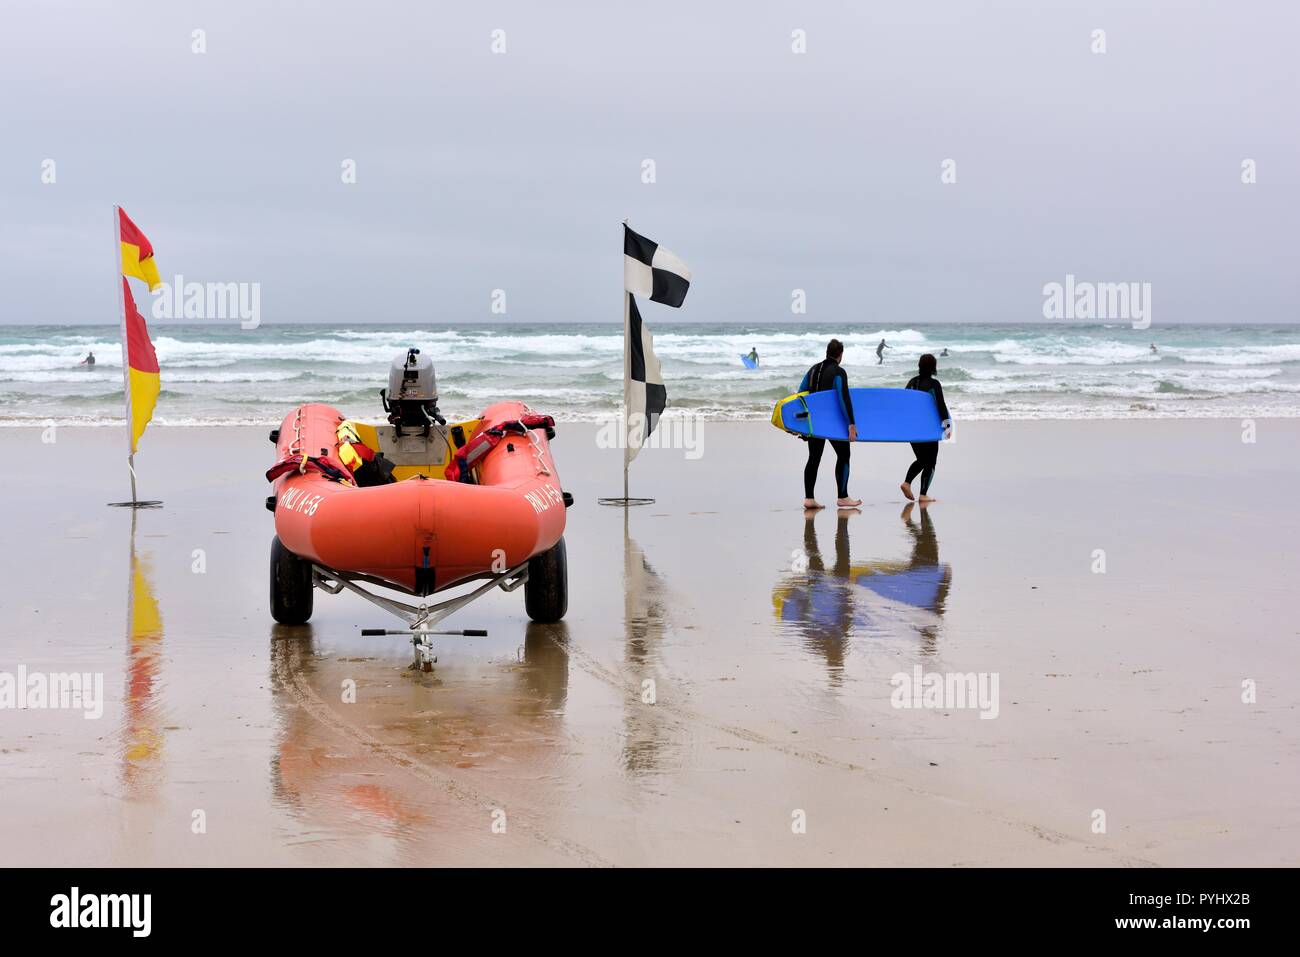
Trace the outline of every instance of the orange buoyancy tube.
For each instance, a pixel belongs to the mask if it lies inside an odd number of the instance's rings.
[[[507,570],[552,547],[564,532],[566,507],[544,428],[509,435],[478,460],[478,484],[414,478],[391,484],[363,488],[333,479],[326,471],[289,469],[275,477],[275,527],[281,542],[292,552],[331,569],[367,574],[419,594],[428,594],[461,581]],[[308,403],[289,413],[281,424],[276,462],[308,456],[338,467],[338,430],[346,419],[330,406]],[[532,413],[522,402],[502,402],[484,411],[481,428],[499,428]]]
[[[530,429],[553,429],[554,419],[550,416],[534,412],[525,408],[517,420],[487,423],[482,420],[478,429],[470,440],[458,449],[445,470],[445,478],[450,481],[462,481],[467,479],[489,451],[510,435],[527,436]]]

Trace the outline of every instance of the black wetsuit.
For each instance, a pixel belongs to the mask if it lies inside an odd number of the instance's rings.
[[[827,359],[810,368],[803,379],[798,392],[813,392],[835,390],[838,394],[846,422],[850,425],[855,424],[851,398],[845,372],[835,360]],[[813,500],[816,480],[820,462],[827,440],[820,438],[808,438],[808,459],[804,473],[805,498]],[[847,486],[849,475],[850,443],[844,440],[830,440],[836,455],[835,473],[839,498],[848,498]]]
[[[910,442],[916,459],[908,469],[905,480],[909,485],[919,472],[921,476],[921,495],[927,495],[936,467],[939,442]],[[905,388],[930,393],[934,399],[941,421],[946,424],[951,418],[943,396],[942,387],[938,380],[931,377],[918,375],[909,381]]]

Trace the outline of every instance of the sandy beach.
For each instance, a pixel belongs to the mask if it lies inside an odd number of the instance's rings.
[[[1262,418],[1246,444],[1241,420],[970,422],[941,451],[932,507],[908,509],[897,487],[910,456],[906,447],[855,446],[851,490],[865,501],[860,512],[805,515],[801,507],[802,444],[760,422],[705,422],[698,459],[672,449],[645,450],[632,468],[632,492],[658,501],[629,511],[598,507],[596,497],[621,493],[620,452],[598,448],[594,423],[561,424],[554,448],[564,486],[577,499],[567,518],[571,610],[562,625],[529,625],[520,594],[493,593],[448,623],[489,629],[488,638],[446,638],[433,674],[409,672],[410,648],[399,638],[361,638],[360,629],[396,623],[357,597],[319,594],[310,626],[277,627],[267,611],[269,445],[264,428],[153,428],[138,462],[141,497],[163,499],[163,508],[135,513],[104,507],[127,496],[122,431],[108,428],[0,429],[11,489],[0,671],[103,673],[103,717],[56,709],[0,710],[0,846],[9,865],[1294,865],[1300,863],[1298,633],[1291,607],[1300,508],[1289,495],[1300,464],[1300,421]],[[894,675],[995,674],[997,707],[896,707]],[[830,466],[824,463],[820,494],[832,501]]]

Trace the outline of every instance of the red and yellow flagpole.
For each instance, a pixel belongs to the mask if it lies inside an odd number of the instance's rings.
[[[112,211],[116,268],[114,274],[114,286],[115,286],[122,347],[122,362],[128,444],[128,464],[132,498],[130,503],[134,508],[137,502],[136,479],[133,462],[135,444],[132,432],[131,394],[129,376],[129,358],[122,270],[120,208],[114,204]]]
[[[154,290],[160,283],[149,242],[119,206],[114,205],[112,209],[116,268],[115,285],[122,346],[122,361],[128,449],[128,467],[132,496],[131,501],[110,504],[135,508],[159,506],[162,502],[138,500],[134,456],[141,435],[150,420],[159,390],[159,372],[153,348],[142,316],[136,307],[125,276],[133,275],[142,279]],[[125,219],[130,228],[129,247],[132,254],[132,262],[125,262],[122,225]]]

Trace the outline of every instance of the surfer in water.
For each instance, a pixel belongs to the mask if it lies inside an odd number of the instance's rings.
[[[928,494],[937,462],[938,442],[912,442],[912,446],[916,459],[908,469],[900,489],[909,501],[915,500],[910,484],[917,475],[921,475],[921,485],[919,501],[923,504],[934,501]],[[950,418],[950,414],[945,402],[941,385],[934,377],[937,367],[937,361],[933,355],[928,353],[920,356],[917,375],[906,384],[907,389],[931,393],[940,417],[946,431]]]
[[[949,350],[945,347],[940,354],[940,357],[949,357]]]
[[[843,354],[843,343],[833,338],[827,346],[825,359],[810,368],[803,379],[797,392],[814,392],[834,390],[838,396],[844,417],[848,424],[848,440],[830,440],[836,456],[835,473],[838,494],[837,506],[850,508],[860,506],[862,501],[849,497],[847,485],[849,476],[850,442],[856,440],[857,432],[846,374],[839,364]],[[813,437],[808,439],[808,459],[804,470],[805,508],[818,509],[824,507],[815,500],[814,489],[820,462],[827,440]]]
[[[752,347],[748,357],[753,362],[756,367],[759,363],[759,356],[757,352],[756,347]]]
[[[1150,352],[1153,354],[1157,354],[1158,352],[1156,345],[1152,342],[1150,345]]]
[[[876,349],[876,354],[878,357],[878,365],[883,363],[883,354],[884,350],[891,347],[887,345],[886,341],[882,338]]]
[[[90,351],[87,356],[80,364],[92,367],[95,365],[96,360],[93,351]]]

